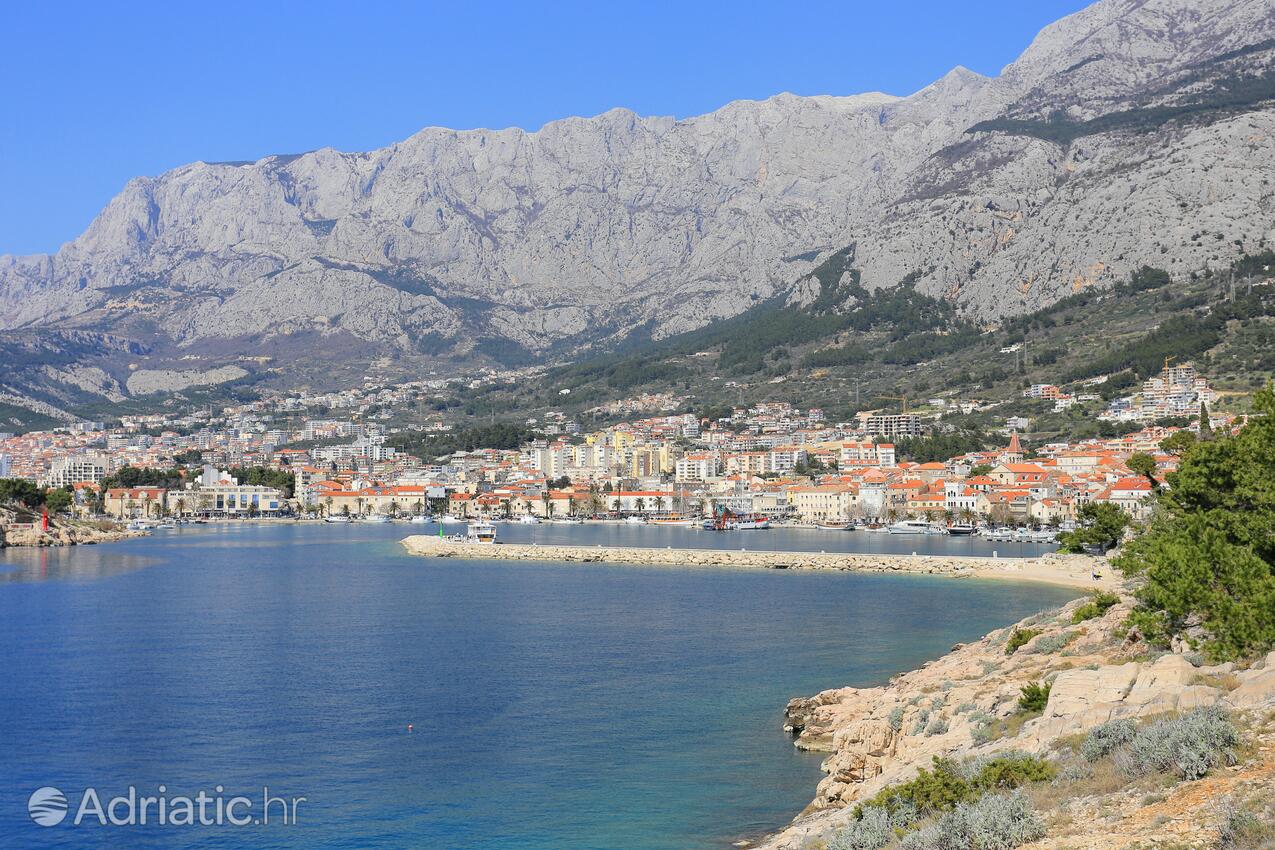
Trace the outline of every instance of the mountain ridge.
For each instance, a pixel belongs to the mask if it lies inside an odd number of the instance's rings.
[[[738,101],[693,118],[643,117],[620,106],[590,118],[567,117],[533,131],[429,128],[375,151],[343,153],[330,148],[233,164],[192,163],[154,177],[133,178],[81,235],[53,255],[0,256],[0,330],[78,330],[146,340],[148,368],[167,368],[180,359],[212,368],[247,350],[314,351],[317,358],[526,362],[621,342],[639,329],[657,339],[728,318],[770,298],[790,298],[821,259],[854,242],[863,284],[870,292],[910,278],[920,290],[982,318],[1024,313],[1088,286],[1109,286],[1151,260],[1175,273],[1225,264],[1274,237],[1275,115],[1263,89],[1229,112],[1206,108],[1151,128],[1118,127],[1060,143],[1039,136],[1126,111],[1173,109],[1174,99],[1221,97],[1245,79],[1271,79],[1275,10],[1260,0],[1104,0],[1044,28],[1020,56],[992,78],[958,67],[911,95],[790,95]]]

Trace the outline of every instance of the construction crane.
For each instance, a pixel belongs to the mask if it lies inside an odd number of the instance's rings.
[[[878,396],[877,398],[884,400],[899,400],[902,404],[902,414],[906,416],[909,412],[908,406],[909,398],[907,395],[898,397],[892,396]]]

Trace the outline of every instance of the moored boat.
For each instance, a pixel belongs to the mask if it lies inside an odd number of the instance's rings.
[[[976,532],[976,528],[973,524],[955,523],[947,527],[948,534],[961,536],[972,535]]]
[[[841,531],[850,529],[851,526],[849,522],[816,522],[816,527],[823,530]]]
[[[927,522],[920,520],[900,520],[887,527],[887,531],[891,534],[926,534],[931,533],[931,525]]]
[[[324,521],[328,523],[341,524],[346,524],[352,521],[350,517],[346,515],[332,515],[325,517]]]
[[[468,532],[466,539],[469,542],[483,544],[492,544],[496,543],[496,526],[492,523],[488,521],[478,521],[469,525]]]

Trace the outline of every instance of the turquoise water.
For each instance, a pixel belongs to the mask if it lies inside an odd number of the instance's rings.
[[[149,539],[58,551],[8,550],[0,555],[0,637],[6,660],[0,692],[0,847],[485,848],[535,850],[718,848],[782,825],[809,801],[819,778],[819,756],[798,753],[780,727],[786,700],[831,686],[873,684],[999,626],[1075,595],[1045,586],[906,576],[427,560],[404,555],[397,541],[416,526],[235,526],[160,533]],[[221,786],[233,794],[304,796],[295,826],[103,826],[96,822],[40,828],[27,817],[28,794],[45,785],[63,789],[74,811],[88,787],[105,799],[135,787],[151,795],[162,782],[173,796]]]

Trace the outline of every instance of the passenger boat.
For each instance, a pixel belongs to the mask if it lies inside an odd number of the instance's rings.
[[[900,520],[887,527],[887,531],[891,534],[927,534],[931,533],[931,527],[930,523],[920,520]]]
[[[765,516],[743,515],[727,521],[726,526],[729,530],[743,530],[766,529],[770,528],[770,519]]]
[[[488,521],[479,521],[469,525],[467,538],[467,542],[482,544],[492,544],[496,543],[496,526],[492,523]]]
[[[697,523],[693,519],[677,517],[668,517],[664,518],[657,518],[649,521],[653,524],[665,526],[684,527],[692,527]]]

